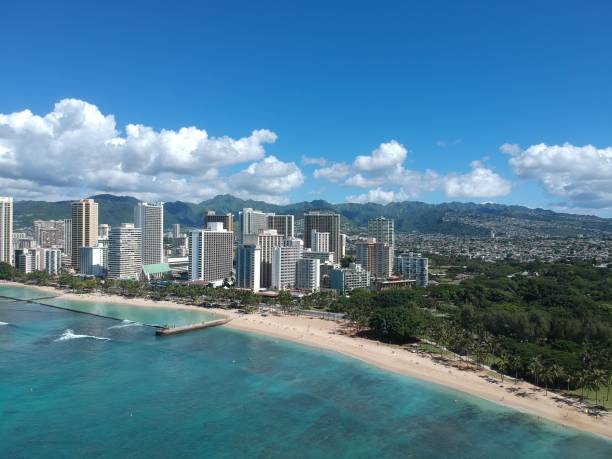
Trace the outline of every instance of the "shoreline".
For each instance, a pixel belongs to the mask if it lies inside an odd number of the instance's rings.
[[[294,342],[308,347],[333,351],[385,370],[433,383],[455,390],[568,427],[612,439],[612,417],[609,412],[598,418],[591,416],[574,407],[563,404],[560,395],[550,391],[546,396],[544,390],[523,381],[514,382],[511,378],[490,382],[485,370],[467,371],[439,363],[428,357],[399,346],[348,335],[339,323],[314,317],[255,313],[245,314],[218,308],[204,308],[176,303],[171,301],[157,301],[141,298],[126,298],[116,295],[94,294],[78,294],[47,286],[33,286],[12,282],[2,282],[0,285],[36,289],[49,293],[59,293],[61,297],[72,300],[118,304],[141,307],[159,307],[180,310],[197,310],[232,319],[225,327],[240,331],[250,332]],[[527,394],[522,397],[516,393]]]

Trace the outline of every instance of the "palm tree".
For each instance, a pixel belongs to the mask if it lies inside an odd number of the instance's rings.
[[[503,352],[499,357],[497,363],[498,372],[500,373],[502,382],[503,383],[505,374],[508,370],[510,367],[510,357],[507,353]]]
[[[509,369],[514,371],[515,377],[515,384],[518,380],[518,374],[520,370],[521,370],[523,366],[523,362],[520,356],[516,355],[510,355],[508,361]]]
[[[538,356],[531,359],[529,364],[528,369],[530,373],[535,379],[536,385],[539,385],[539,381],[541,376],[543,372],[543,366],[541,360],[539,356]]]

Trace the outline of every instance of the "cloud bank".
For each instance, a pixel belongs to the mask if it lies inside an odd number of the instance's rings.
[[[381,144],[368,155],[357,155],[352,164],[344,163],[333,163],[314,171],[314,177],[345,185],[350,187],[371,188],[366,192],[346,196],[346,201],[359,203],[372,202],[386,204],[390,202],[412,199],[426,192],[440,191],[450,198],[488,198],[504,196],[511,192],[511,183],[479,161],[471,162],[471,172],[462,174],[454,173],[444,175],[432,170],[420,171],[407,169],[404,164],[408,156],[408,150],[397,141],[393,140]]]
[[[0,114],[0,187],[7,194],[22,198],[43,198],[48,199],[80,196],[97,192],[126,193],[146,199],[178,199],[193,201],[228,192],[241,196],[255,196],[273,202],[287,202],[286,193],[303,183],[303,177],[298,167],[292,162],[286,163],[266,154],[265,146],[276,141],[278,135],[267,129],[254,130],[247,136],[237,139],[229,137],[211,137],[205,130],[194,127],[157,131],[141,124],[128,124],[123,135],[119,132],[113,115],[105,115],[94,105],[78,99],[64,99],[57,103],[51,112],[43,116],[35,115],[29,110],[8,114]],[[243,170],[231,173],[230,168],[245,163],[252,163]],[[264,188],[263,182],[273,185]]]

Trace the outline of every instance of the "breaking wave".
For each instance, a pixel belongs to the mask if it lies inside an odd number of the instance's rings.
[[[109,331],[111,329],[117,329],[135,326],[141,326],[143,325],[139,322],[135,322],[127,320],[123,320],[121,324],[114,325],[110,327],[108,327]]]
[[[73,330],[71,329],[66,329],[62,335],[54,341],[56,342],[69,340],[86,338],[98,340],[102,340],[106,341],[111,339],[109,338],[103,337],[99,337],[91,335],[75,334]]]
[[[0,326],[9,325],[9,323],[0,321]]]

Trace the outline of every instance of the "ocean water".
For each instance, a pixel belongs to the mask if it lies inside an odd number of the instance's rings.
[[[221,327],[168,337],[155,337],[153,329],[136,323],[164,323],[169,312],[126,307],[125,322],[35,304],[0,299],[0,458],[157,458],[180,457],[227,458],[550,458],[612,458],[612,442],[560,426],[447,389],[380,370],[360,362],[331,353]],[[21,298],[39,297],[40,293],[24,289],[19,289]],[[0,295],[9,295],[9,288],[0,285]],[[173,318],[175,324],[192,318]]]

